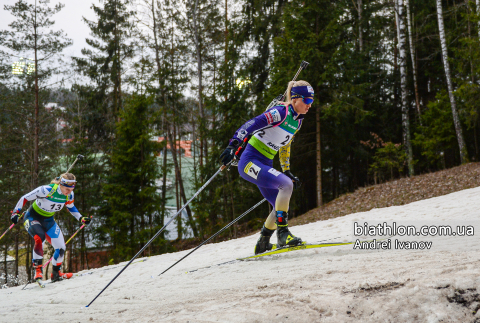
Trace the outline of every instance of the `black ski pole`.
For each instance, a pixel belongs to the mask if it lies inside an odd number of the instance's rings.
[[[195,193],[191,199],[187,201],[187,202],[158,232],[154,235],[136,255],[130,260],[128,264],[124,266],[120,272],[105,286],[102,290],[86,307],[89,307],[113,282],[144,250],[159,236],[161,232],[163,232],[166,228],[185,208],[207,185],[224,169],[228,166],[222,165],[212,177]]]
[[[248,210],[239,216],[234,220],[228,224],[208,239],[203,242],[198,246],[186,255],[172,265],[168,268],[158,275],[159,276],[163,274],[173,267],[188,256],[205,244],[207,243],[214,238],[224,231],[237,222],[242,218],[249,213],[258,206],[267,200],[265,198],[259,202]]]
[[[66,173],[70,173],[69,172],[73,167],[76,163],[76,162],[80,160],[80,161],[83,160],[84,156],[80,154],[78,154],[75,160],[72,164],[68,169]]]

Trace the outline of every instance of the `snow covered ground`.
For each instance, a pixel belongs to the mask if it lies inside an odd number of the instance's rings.
[[[424,224],[437,226],[448,224],[474,226],[474,235],[442,237],[436,236],[392,237],[390,250],[354,250],[352,245],[296,251],[249,261],[239,261],[222,265],[210,266],[251,254],[258,235],[204,246],[162,276],[157,275],[189,251],[185,251],[148,258],[144,261],[132,264],[89,308],[84,308],[121,269],[122,264],[81,272],[86,274],[61,283],[47,284],[44,290],[32,284],[22,291],[20,287],[0,290],[0,322],[31,322],[40,320],[70,322],[318,322],[480,322],[480,271],[480,188],[475,188],[402,206],[374,210],[292,228],[293,233],[310,242],[323,240],[348,241],[353,239],[354,222],[362,223],[384,222],[419,226]],[[395,240],[432,242],[431,250],[395,250]]]

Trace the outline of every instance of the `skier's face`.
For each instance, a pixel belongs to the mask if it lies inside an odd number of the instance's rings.
[[[299,99],[293,99],[293,103],[294,109],[298,114],[306,114],[310,108],[311,107],[311,103],[309,104],[305,104],[301,98],[297,98]],[[314,98],[309,98],[312,99]]]
[[[71,194],[74,189],[73,187],[69,188],[71,187],[66,187],[62,185],[60,185],[60,187],[62,194],[67,196],[67,195]]]

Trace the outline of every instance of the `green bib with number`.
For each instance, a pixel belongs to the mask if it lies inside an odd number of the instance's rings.
[[[282,114],[280,111],[285,111],[286,115],[283,119],[281,123],[275,126],[259,131],[250,139],[248,143],[269,159],[273,159],[281,147],[288,145],[299,128],[301,124],[300,124],[299,120],[295,120],[293,116],[293,108],[290,104],[288,107],[279,105],[265,113],[271,115],[270,117],[276,121],[274,118],[281,118]]]
[[[51,184],[47,186],[51,187],[49,194],[45,197],[40,197],[35,200],[33,204],[33,209],[39,214],[46,217],[50,217],[63,208],[66,202],[68,202],[68,196],[63,195],[58,192],[58,184]]]

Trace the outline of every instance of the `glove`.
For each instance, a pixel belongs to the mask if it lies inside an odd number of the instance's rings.
[[[232,161],[235,156],[235,153],[238,146],[238,141],[234,139],[231,142],[220,156],[219,158],[223,159],[222,160],[222,162],[225,166]]]
[[[19,213],[17,212],[19,211],[12,211],[11,220],[12,223],[17,224],[18,220]]]
[[[83,224],[88,225],[91,221],[91,217],[82,217],[80,220]]]
[[[290,171],[291,170],[288,170],[284,172],[285,175],[289,177],[293,181],[294,185],[294,189],[300,188],[301,184],[301,182],[299,178],[293,175]]]

